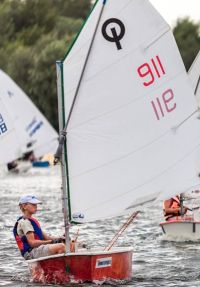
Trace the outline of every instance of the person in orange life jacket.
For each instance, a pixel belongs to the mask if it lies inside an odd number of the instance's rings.
[[[180,196],[178,195],[176,196],[164,201],[163,212],[164,212],[165,220],[167,221],[176,219],[177,217],[181,215],[181,209],[180,200]],[[186,214],[187,210],[188,210],[187,207],[183,207],[183,214]]]
[[[41,228],[39,223],[36,219],[31,216],[36,213],[37,209],[37,204],[41,204],[42,202],[38,200],[35,196],[28,195],[26,196],[22,196],[19,201],[19,205],[23,215],[19,218],[15,224],[13,231],[19,249],[20,249],[22,256],[26,259],[32,259],[61,253],[65,253],[65,245],[63,242],[64,238],[60,238],[52,237],[46,234]]]

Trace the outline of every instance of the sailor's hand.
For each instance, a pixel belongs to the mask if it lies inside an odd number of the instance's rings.
[[[54,159],[53,164],[56,165],[59,161],[60,160],[56,157],[54,157]]]
[[[56,238],[51,241],[52,244],[63,243],[65,243],[65,237],[58,237],[60,238]]]
[[[183,212],[186,213],[188,209],[187,207],[183,207]]]
[[[62,243],[65,243],[65,236],[62,236],[57,239]]]
[[[51,244],[55,244],[60,243],[59,239],[58,238],[56,239],[52,239]]]
[[[78,242],[78,246],[81,248],[85,248],[88,249],[88,245],[86,243],[82,242]]]

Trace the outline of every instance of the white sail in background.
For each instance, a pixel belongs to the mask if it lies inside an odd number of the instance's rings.
[[[196,96],[197,98],[198,103],[200,106],[200,51],[199,51],[188,72],[189,77]]]
[[[9,144],[15,145],[16,141],[18,141],[20,146],[20,157],[24,153],[28,151],[34,151],[35,155],[38,157],[50,152],[54,153],[56,149],[57,145],[57,133],[47,120],[33,103],[23,91],[19,87],[7,74],[0,70],[0,98],[8,113],[14,129],[18,139],[13,141]],[[17,158],[16,157],[11,159],[13,160]]]
[[[137,204],[152,200],[157,194],[162,193],[166,197],[171,193],[180,193],[199,183],[197,168],[194,163],[195,154],[199,148],[200,140],[200,131],[196,113],[197,105],[180,55],[171,30],[168,25],[147,0],[98,0],[95,6],[79,35],[63,62],[63,85],[64,93],[65,121],[70,116],[67,132],[67,157],[71,221],[79,221],[86,222],[122,214]],[[72,111],[69,111],[77,93]],[[90,46],[94,34],[94,43]]]
[[[11,117],[9,116],[9,112],[8,112],[1,99],[0,100],[0,164],[5,164],[17,158],[22,155],[21,154],[20,141],[13,124]]]

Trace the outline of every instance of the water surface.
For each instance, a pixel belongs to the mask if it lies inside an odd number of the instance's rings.
[[[60,170],[58,166],[53,168],[40,170],[33,169],[25,174],[17,175],[9,175],[4,171],[0,170],[0,193],[1,197],[0,204],[0,286],[33,287],[42,285],[31,282],[26,262],[24,261],[16,247],[12,232],[13,225],[20,214],[18,202],[20,196],[26,194],[33,194],[39,197],[43,202],[36,216],[41,223],[44,230],[53,235],[59,235],[63,234],[63,224],[60,185],[61,186]],[[169,287],[176,286],[195,287],[200,286],[200,242],[176,242],[164,241],[159,224],[162,220],[162,205],[158,204],[150,208],[145,208],[134,223],[128,228],[123,237],[119,239],[118,245],[132,245],[134,250],[133,259],[133,276],[131,282],[127,283],[126,286],[150,287],[157,286]],[[124,222],[124,217],[85,225],[80,228],[80,234],[79,239],[86,242],[91,246],[106,246],[111,239],[115,232]],[[78,227],[73,227],[72,234],[76,234]],[[93,284],[82,284],[81,286],[96,286]],[[107,284],[103,286],[111,286]]]

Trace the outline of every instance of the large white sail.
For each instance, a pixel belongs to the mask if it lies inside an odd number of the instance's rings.
[[[200,106],[200,51],[199,51],[188,72],[189,77],[196,96],[197,98],[198,103]]]
[[[43,155],[49,152],[55,152],[57,145],[57,133],[47,120],[29,98],[19,87],[7,74],[0,70],[0,97],[1,101],[5,107],[8,112],[16,134],[18,139],[21,151],[20,156],[25,152],[33,150],[38,157]],[[12,141],[12,145],[15,145],[16,141]],[[17,158],[12,158],[13,160]]]
[[[180,193],[200,183],[194,159],[200,143],[200,131],[196,111],[197,107],[194,95],[180,55],[172,33],[168,25],[147,0],[98,0],[87,21],[63,62],[63,98],[65,110],[65,121],[68,121],[67,134],[67,151],[68,183],[70,202],[69,208],[71,221],[91,221],[122,214],[136,205],[153,199],[157,194],[162,193],[166,198],[169,194]]]

